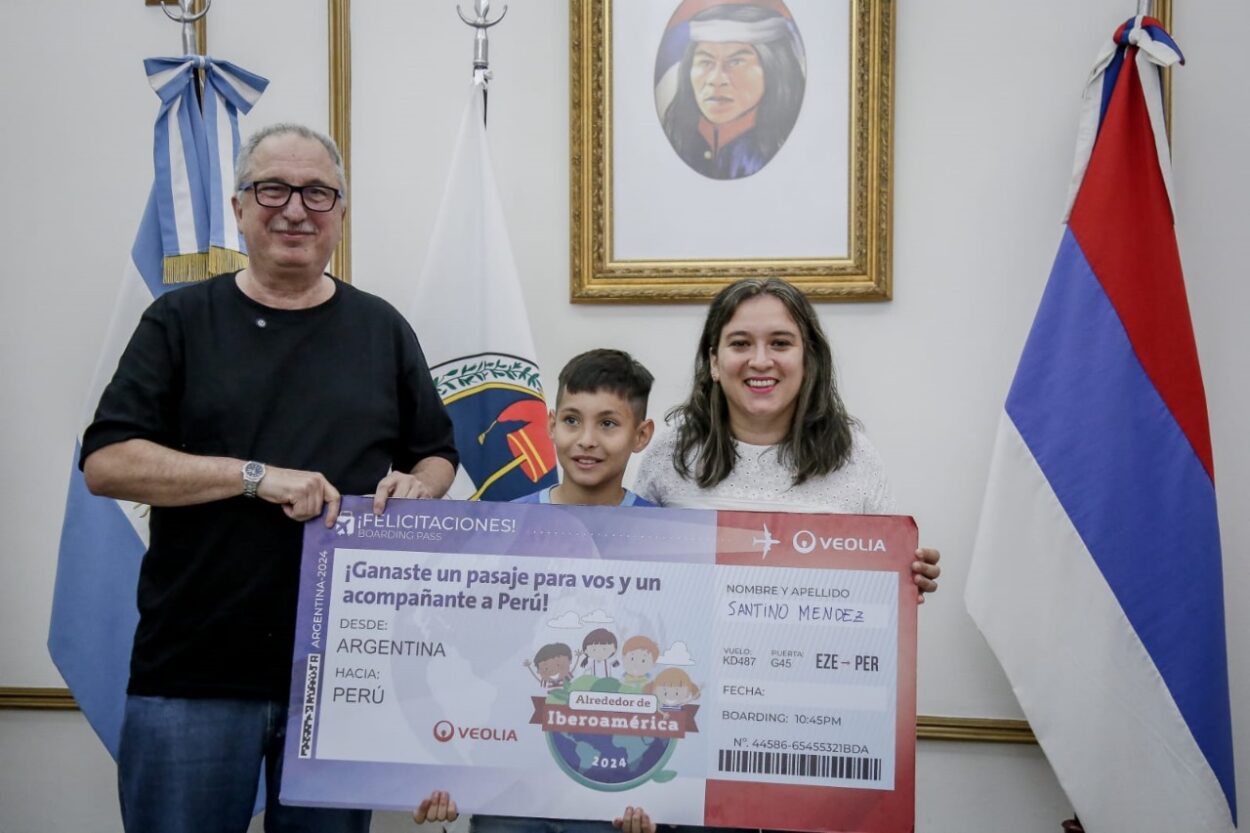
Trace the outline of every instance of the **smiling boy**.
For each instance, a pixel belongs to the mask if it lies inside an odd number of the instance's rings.
[[[596,349],[578,355],[568,362],[560,373],[555,408],[549,412],[548,426],[563,476],[560,484],[520,498],[515,502],[578,505],[607,505],[654,506],[624,487],[622,481],[630,456],[646,448],[654,431],[654,422],[646,417],[646,407],[653,380],[652,374],[626,352],[612,349]]]
[[[549,429],[563,476],[562,482],[517,499],[513,502],[574,505],[655,506],[621,485],[630,456],[645,449],[654,433],[654,422],[645,416],[653,375],[626,352],[613,349],[594,349],[572,358],[560,373],[555,408],[549,412]],[[643,808],[630,805],[611,823],[593,820],[564,820],[474,815],[471,824],[471,833],[656,833],[656,826]],[[434,791],[412,814],[418,824],[446,825],[459,817],[457,806],[447,791]],[[612,649],[603,655],[591,654],[608,671],[607,659],[616,652],[615,635],[602,631],[612,640],[583,645],[588,654],[598,643]],[[642,683],[654,662],[649,653],[642,661]],[[546,646],[534,659],[541,675],[544,653],[555,646]]]

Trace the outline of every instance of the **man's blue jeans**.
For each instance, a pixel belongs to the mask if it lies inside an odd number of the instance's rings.
[[[266,792],[264,828],[267,833],[367,833],[370,823],[370,811],[281,806],[278,801],[287,713],[286,704],[274,701],[233,699],[185,699],[130,695],[127,700],[119,752],[119,788],[124,826],[127,833],[243,833],[250,823],[263,758]]]

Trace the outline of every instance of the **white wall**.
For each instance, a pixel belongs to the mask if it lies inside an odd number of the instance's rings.
[[[1059,239],[1080,91],[1098,45],[1135,4],[1108,0],[1055,0],[1043,5],[974,0],[897,3],[894,302],[821,307],[821,316],[833,339],[845,397],[886,458],[902,506],[917,516],[925,542],[944,550],[944,588],[922,610],[919,707],[926,714],[1018,717],[1006,680],[963,611],[961,594],[997,416]],[[0,607],[4,629],[0,686],[60,686],[44,648],[63,498],[81,401],[150,178],[150,127],[157,103],[141,75],[141,58],[175,51],[178,29],[138,1],[105,4],[68,0],[7,0],[0,38],[4,200],[2,226],[9,270],[0,311],[7,516],[22,519],[0,564]],[[559,0],[512,0],[508,20],[492,31],[491,134],[495,163],[541,361],[550,376],[568,356],[594,345],[630,348],[656,373],[655,415],[681,398],[702,313],[698,306],[573,306],[568,303],[567,5]],[[1229,589],[1249,580],[1250,519],[1238,510],[1250,496],[1250,453],[1238,433],[1250,396],[1239,375],[1250,292],[1242,267],[1250,176],[1241,158],[1250,142],[1250,93],[1235,57],[1250,19],[1246,4],[1180,3],[1174,31],[1190,60],[1175,79],[1175,157],[1180,241],[1211,410]],[[471,41],[449,1],[385,5],[357,0],[353,18],[354,282],[405,308],[423,258],[467,86]],[[118,830],[111,764],[77,714],[0,711],[0,831]],[[1069,808],[1036,747],[923,743],[918,756],[918,830],[1054,831]],[[273,80],[248,125],[290,118],[326,126],[324,4],[291,0],[215,0],[209,49]],[[1235,716],[1250,702],[1249,616],[1229,592],[1228,633]],[[1243,772],[1250,763],[1250,726],[1235,723]],[[391,815],[374,828],[405,830],[404,819]],[[1242,775],[1238,797],[1250,807],[1250,782]]]

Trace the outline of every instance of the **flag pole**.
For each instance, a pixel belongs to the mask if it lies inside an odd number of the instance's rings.
[[[211,6],[212,0],[207,0],[199,11],[194,10],[195,0],[178,0],[179,10],[179,15],[171,14],[165,4],[161,4],[162,10],[169,19],[182,24],[182,47],[184,55],[193,55],[199,53],[195,23],[204,18]]]
[[[492,72],[489,66],[489,46],[487,30],[502,21],[509,8],[505,5],[500,15],[493,21],[489,19],[490,0],[475,0],[475,19],[467,18],[457,4],[457,12],[463,22],[475,29],[473,68],[473,83],[482,85],[483,95],[483,124],[486,125],[487,103],[487,88],[492,76]]]
[[[171,14],[166,5],[162,2],[161,9],[169,19],[181,24],[182,55],[187,56],[197,55],[206,56],[205,44],[201,43],[196,31],[204,28],[203,20],[211,7],[212,0],[202,0],[202,8],[196,9],[197,0],[178,0],[179,15]],[[202,68],[196,71],[196,87],[197,95],[202,97],[204,81]]]
[[[457,6],[461,21],[474,29],[473,79],[467,95],[443,196],[408,316],[429,345],[425,355],[441,398],[455,427],[456,445],[461,452],[459,471],[448,495],[454,499],[505,501],[532,496],[558,483],[555,449],[546,431],[548,412],[533,337],[491,160],[486,131],[486,96],[491,75],[487,30],[500,22],[508,11],[492,16],[490,0],[475,0],[472,19]]]

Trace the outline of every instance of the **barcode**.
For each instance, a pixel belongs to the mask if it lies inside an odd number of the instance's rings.
[[[864,757],[721,749],[719,753],[718,769],[722,772],[781,775],[833,779],[877,781],[881,779],[881,758]]]

